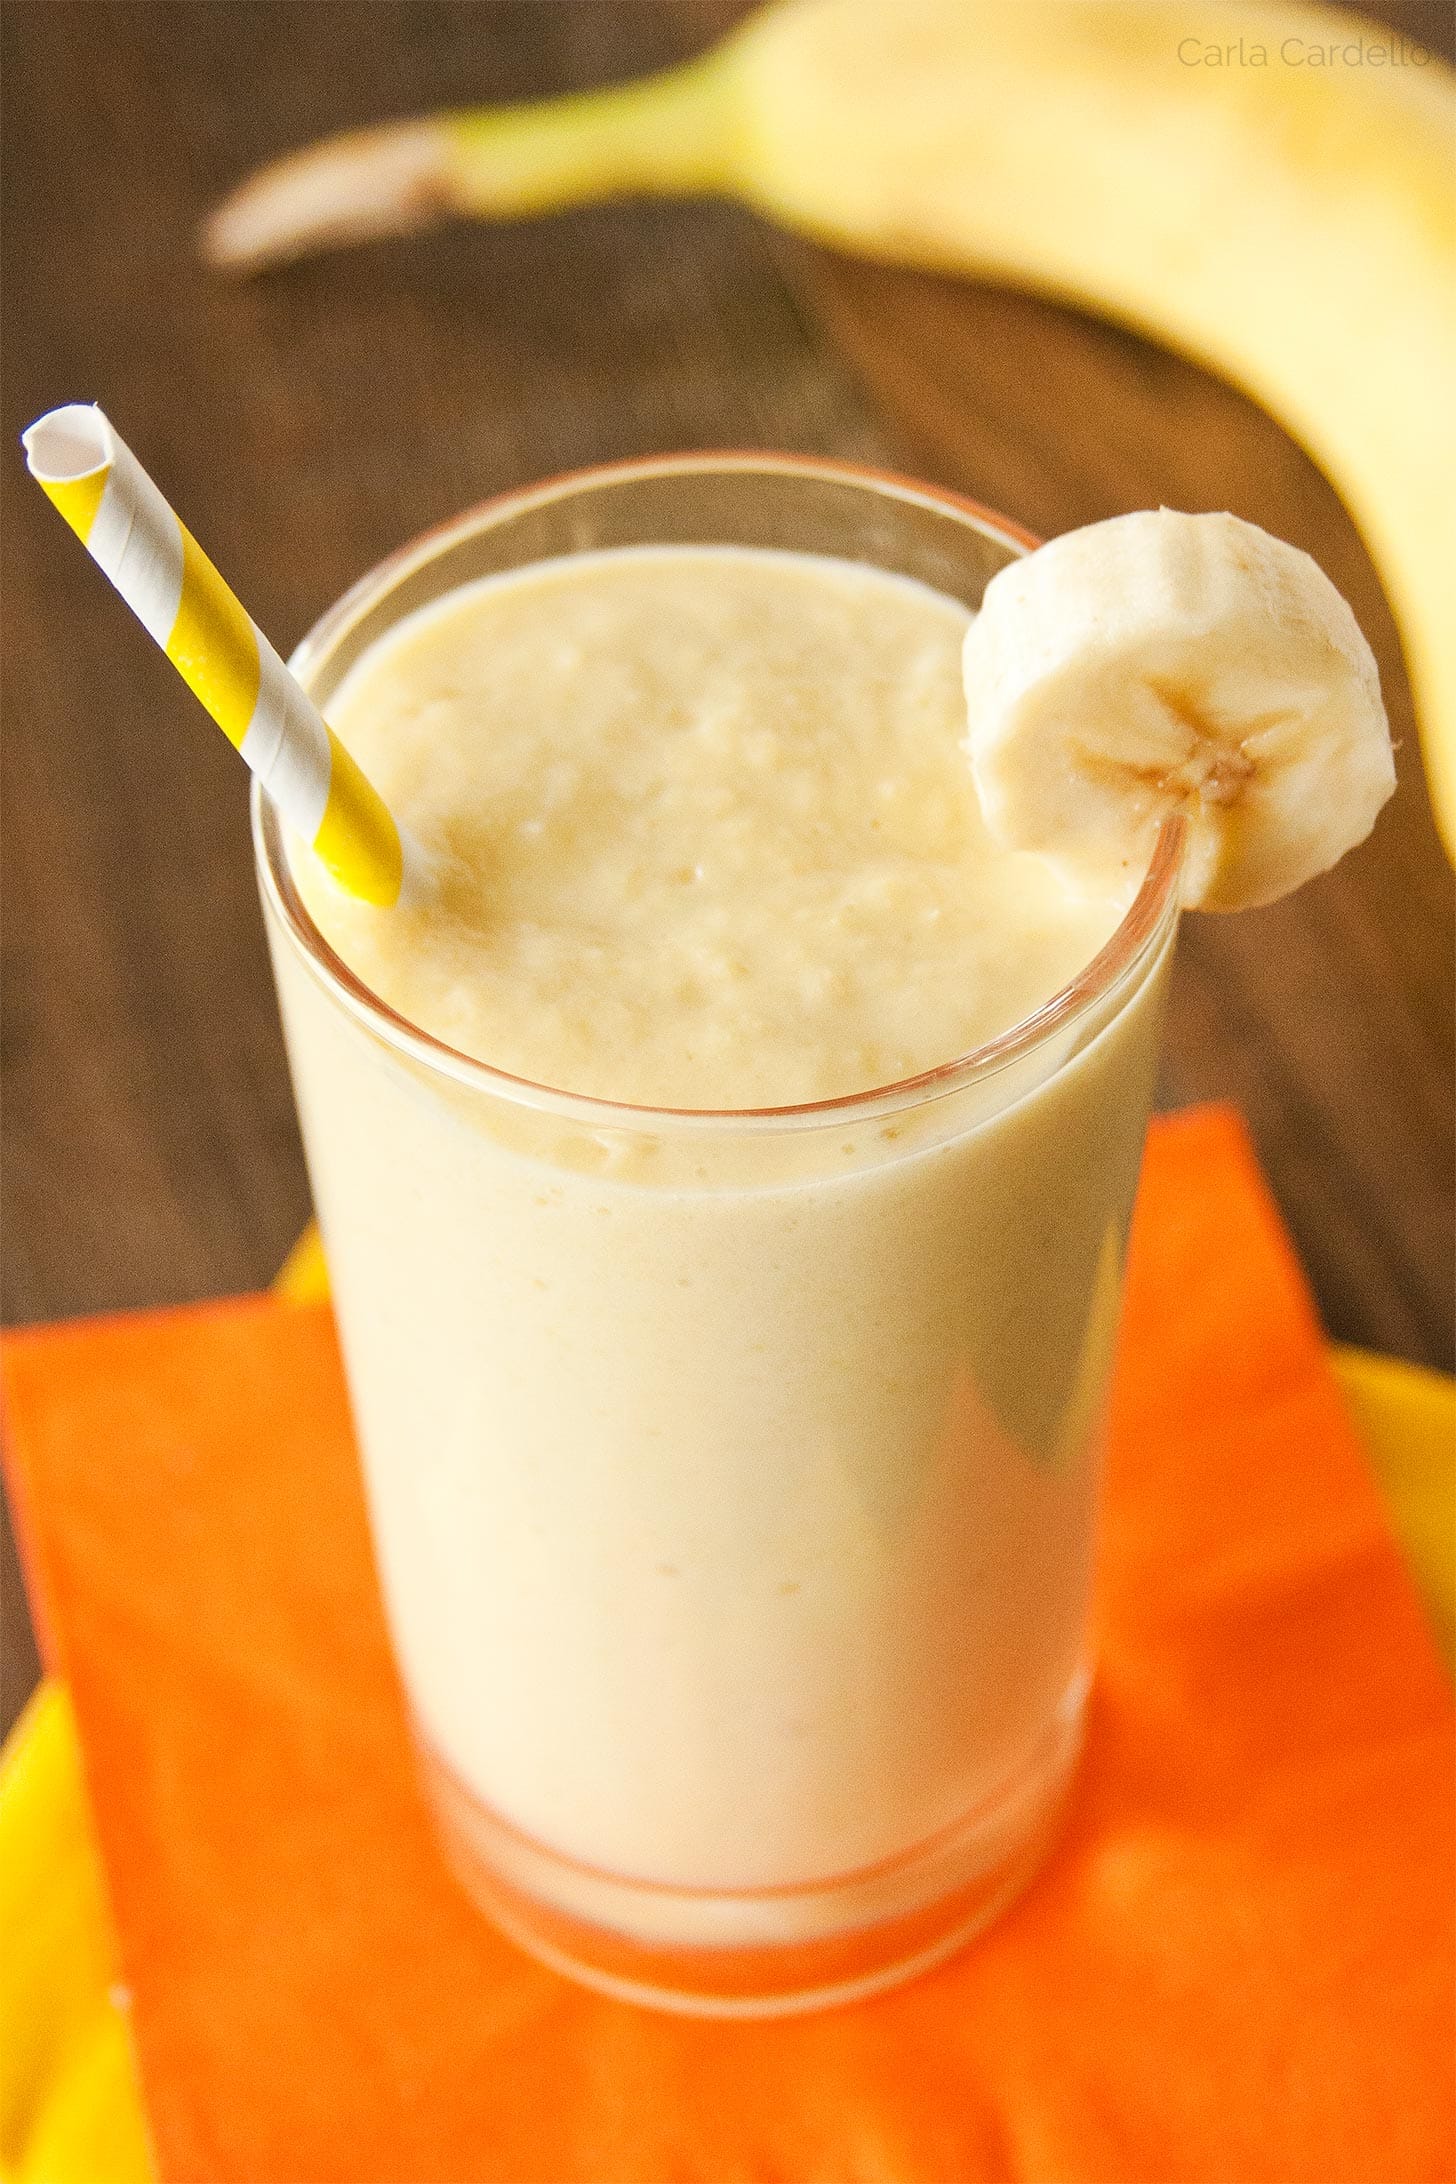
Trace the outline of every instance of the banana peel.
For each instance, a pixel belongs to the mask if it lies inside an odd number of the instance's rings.
[[[1437,58],[1363,18],[1320,6],[1211,0],[773,0],[704,57],[640,82],[535,104],[457,112],[337,137],[260,171],[207,221],[202,247],[212,262],[243,271],[331,244],[423,227],[447,216],[520,217],[621,194],[709,193],[741,199],[779,224],[872,258],[1007,280],[1078,304],[1144,332],[1225,374],[1275,415],[1309,451],[1350,506],[1394,606],[1414,691],[1433,805],[1449,854],[1456,855],[1456,78]]]

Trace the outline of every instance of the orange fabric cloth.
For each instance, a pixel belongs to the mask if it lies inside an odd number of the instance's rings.
[[[136,2035],[163,2178],[195,2184],[954,2184],[1017,2178],[1032,2184],[1421,2184],[1453,2173],[1452,1696],[1323,1359],[1319,1333],[1285,1238],[1235,1119],[1208,1109],[1154,1126],[1136,1229],[1116,1404],[1099,1598],[1100,1652],[1089,1749],[1067,1834],[1030,1896],[985,1939],[947,1967],[890,1996],[812,2017],[746,2025],[663,2017],[593,1996],[529,1962],[478,1918],[440,1864],[416,1790],[374,1582],[329,1314],[262,1301],[22,1332],[7,1343],[8,1445],[50,1657],[73,1693],[134,2004]]]

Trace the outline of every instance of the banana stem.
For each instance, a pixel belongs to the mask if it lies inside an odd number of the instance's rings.
[[[731,186],[736,116],[722,48],[664,72],[624,85],[522,105],[461,110],[335,137],[260,169],[214,211],[202,230],[202,252],[213,264],[242,272],[333,245],[418,230],[451,216],[524,217],[569,204],[628,194],[713,192]]]
[[[690,194],[724,188],[730,180],[730,116],[720,56],[715,53],[662,73],[627,84],[522,106],[461,111],[442,118],[449,135],[457,209],[478,215],[537,214],[565,205],[632,193]]]

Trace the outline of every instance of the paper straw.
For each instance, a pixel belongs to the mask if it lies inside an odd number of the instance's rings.
[[[244,758],[284,817],[344,890],[375,905],[388,906],[423,893],[424,861],[363,773],[103,414],[95,406],[69,405],[43,415],[22,436],[30,471],[137,617]]]

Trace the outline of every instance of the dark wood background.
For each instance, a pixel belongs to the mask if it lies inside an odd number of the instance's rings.
[[[1135,506],[1229,507],[1312,551],[1351,600],[1378,653],[1400,751],[1401,788],[1371,841],[1334,874],[1264,913],[1185,923],[1167,1042],[1164,1101],[1231,1097],[1247,1115],[1333,1336],[1449,1367],[1452,1336],[1452,886],[1425,800],[1398,641],[1372,568],[1335,494],[1279,428],[1227,386],[1125,332],[1005,291],[861,265],[777,235],[735,207],[622,205],[516,227],[459,229],[302,265],[242,286],[207,276],[192,251],[198,216],[252,164],[328,130],[436,105],[581,87],[661,64],[702,44],[743,9],[675,0],[5,0],[3,165],[4,1003],[4,1316],[12,1322],[190,1299],[265,1284],[307,1217],[308,1200],[250,869],[243,770],[24,474],[15,435],[34,414],[62,400],[99,398],[284,652],[350,581],[404,538],[475,500],[533,476],[650,450],[752,444],[855,456],[954,485],[1048,534]],[[4,1546],[3,1728],[32,1684],[35,1663],[8,1534]],[[1426,43],[1449,48],[1449,8],[1416,4],[1373,11]]]

